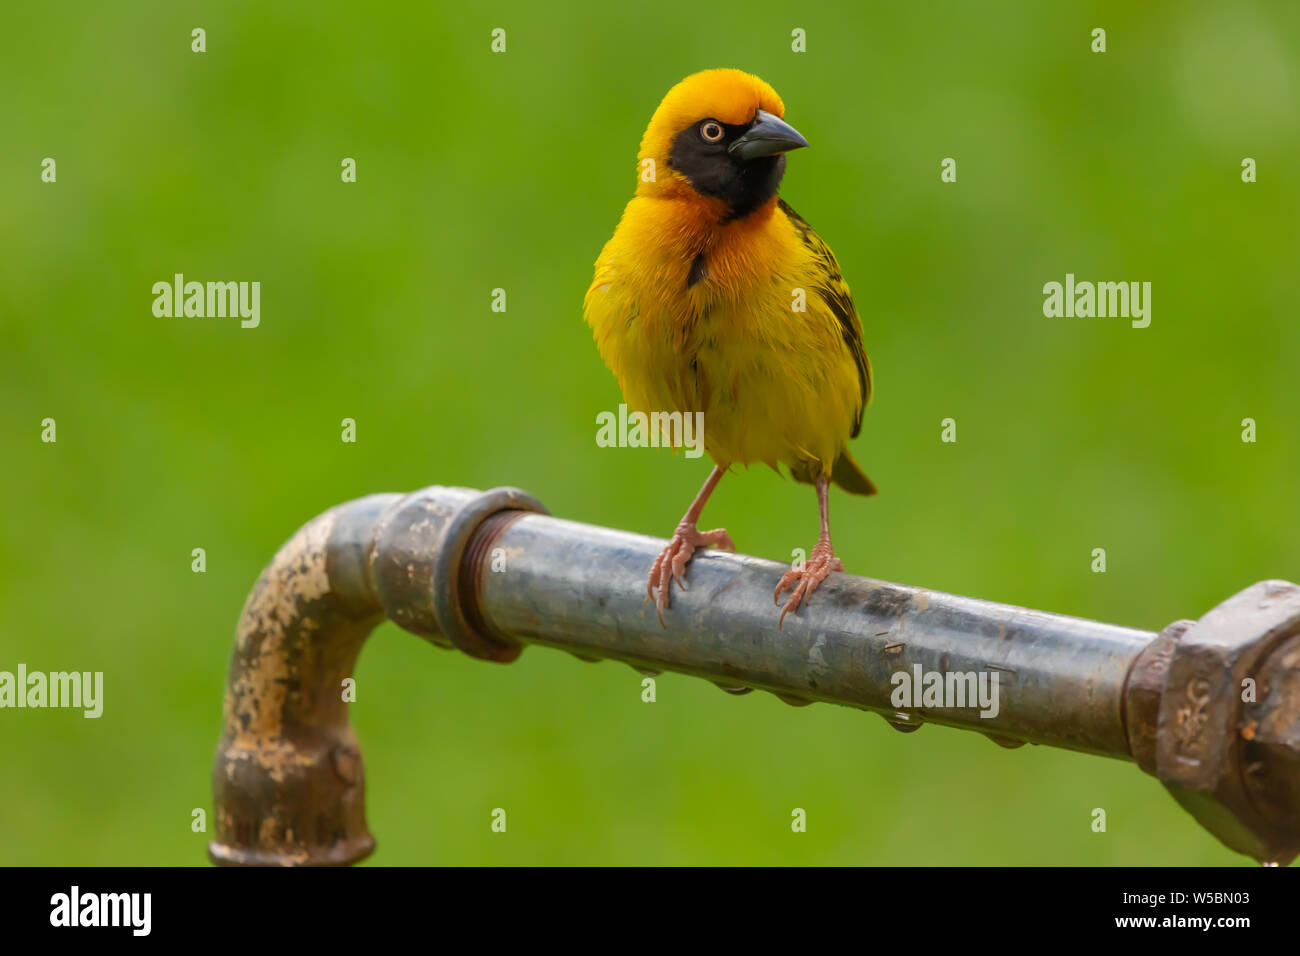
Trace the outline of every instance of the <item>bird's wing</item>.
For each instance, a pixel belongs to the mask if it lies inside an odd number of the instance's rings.
[[[815,261],[820,281],[814,290],[836,317],[844,343],[852,355],[859,374],[861,396],[851,435],[856,438],[861,428],[862,414],[872,395],[872,373],[869,359],[863,343],[861,323],[849,290],[833,253],[829,247],[804,219],[783,200],[778,199],[778,206],[799,233],[803,242]]]

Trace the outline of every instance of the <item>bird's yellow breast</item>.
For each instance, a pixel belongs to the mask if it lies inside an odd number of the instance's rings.
[[[629,203],[615,233],[601,253],[584,308],[603,358],[617,376],[629,408],[646,412],[704,412],[704,444],[717,464],[764,462],[827,475],[860,418],[863,399],[858,366],[830,304],[819,292],[832,280],[843,285],[836,268],[833,276],[776,200],[742,220],[718,227],[718,210],[703,202],[639,196]]]

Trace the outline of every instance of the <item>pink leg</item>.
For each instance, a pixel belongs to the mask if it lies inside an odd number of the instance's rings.
[[[735,545],[724,528],[700,533],[696,525],[704,507],[724,471],[722,466],[715,467],[677,527],[667,547],[660,553],[650,572],[647,588],[647,597],[654,598],[660,623],[664,624],[663,612],[670,604],[670,588],[673,580],[685,590],[684,569],[698,547],[720,547],[735,551]]]
[[[807,603],[811,595],[832,571],[845,571],[842,562],[834,554],[829,531],[828,496],[829,478],[821,478],[815,482],[819,505],[820,531],[818,540],[801,569],[788,571],[780,580],[774,593],[774,603],[779,603],[781,594],[785,589],[793,587],[793,591],[784,606],[777,624],[780,630],[787,613],[797,610],[801,603]]]

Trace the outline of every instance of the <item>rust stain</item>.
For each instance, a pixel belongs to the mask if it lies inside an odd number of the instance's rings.
[[[289,628],[297,621],[294,637],[299,641],[319,629],[320,623],[312,617],[299,617],[300,609],[330,592],[326,561],[326,545],[334,525],[334,513],[327,513],[299,530],[279,551],[246,604],[240,623],[237,653],[244,659],[237,678],[228,687],[225,699],[226,728],[233,739],[228,751],[228,773],[233,774],[235,760],[254,760],[279,784],[296,767],[313,762],[282,738],[281,716],[291,687]]]

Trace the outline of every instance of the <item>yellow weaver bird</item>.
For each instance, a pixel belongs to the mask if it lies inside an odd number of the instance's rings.
[[[777,194],[789,151],[809,145],[786,121],[782,100],[766,82],[740,70],[714,69],[688,76],[669,91],[649,122],[640,147],[638,189],[596,263],[594,278],[585,298],[585,314],[603,359],[616,375],[630,410],[645,412],[703,413],[704,445],[716,465],[650,571],[647,595],[654,598],[661,624],[674,578],[682,588],[685,567],[697,547],[736,547],[725,530],[699,531],[700,513],[724,472],[733,464],[785,464],[795,479],[816,486],[821,534],[805,563],[781,577],[773,598],[792,588],[778,622],[801,605],[830,573],[844,568],[834,553],[829,530],[828,489],[831,481],[853,494],[871,495],[877,490],[848,453],[847,441],[859,433],[863,411],[871,395],[871,370],[855,308],[831,248]]]

